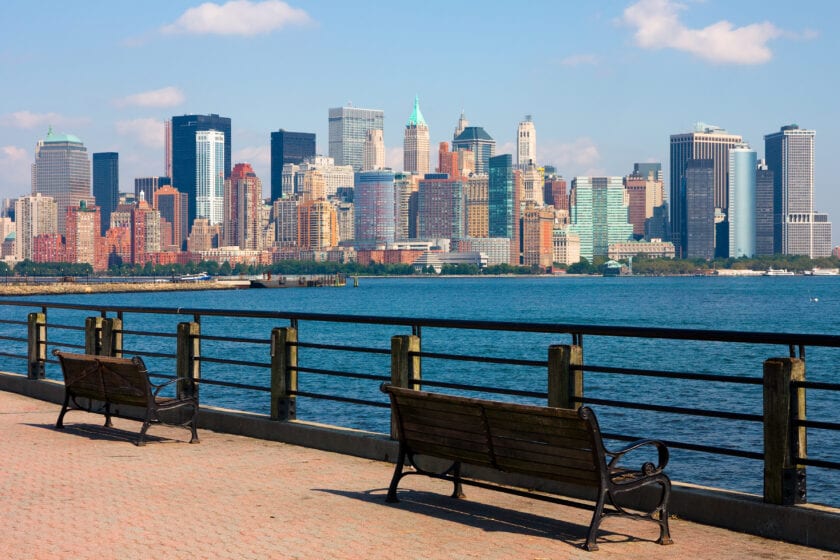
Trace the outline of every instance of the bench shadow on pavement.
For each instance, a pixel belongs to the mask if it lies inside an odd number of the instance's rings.
[[[385,496],[388,488],[357,492],[323,488],[313,490],[358,500],[474,527],[487,532],[505,532],[552,539],[580,548],[585,541],[589,523],[592,513],[591,509],[585,513],[585,520],[578,523],[566,522],[560,519],[509,509],[467,499],[455,499],[443,494],[403,489],[399,491],[400,502],[396,504],[385,503]],[[655,543],[655,538],[647,539],[611,531],[602,527],[598,534],[599,545],[620,542],[648,542]]]
[[[114,441],[125,442],[136,445],[139,435],[139,427],[135,431],[113,427],[109,427],[81,422],[82,423],[68,423],[61,429],[57,429],[54,423],[45,424],[41,423],[29,423],[23,425],[49,430],[58,433],[81,437],[96,441]],[[181,443],[175,439],[147,434],[144,440],[148,443]]]

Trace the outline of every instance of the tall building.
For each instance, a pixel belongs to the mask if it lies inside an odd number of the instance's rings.
[[[474,172],[479,174],[488,173],[490,159],[495,156],[495,140],[481,127],[474,127],[468,126],[453,140],[452,145],[453,151],[467,150],[473,152],[475,159],[474,168]]]
[[[554,240],[553,236],[554,226],[554,211],[531,203],[526,203],[522,218],[522,266],[534,266],[546,269],[552,267],[554,256]]]
[[[607,256],[610,244],[627,241],[632,238],[633,227],[628,220],[628,208],[626,204],[622,177],[576,177],[572,180],[571,207],[571,224],[568,230],[570,234],[578,236],[580,241],[580,256],[590,261],[596,256]]]
[[[338,245],[338,228],[336,212],[332,204],[324,200],[312,200],[301,203],[298,209],[298,247],[302,250],[325,250]]]
[[[515,266],[519,264],[520,245],[519,225],[520,211],[520,194],[521,174],[513,170],[513,158],[509,153],[489,158],[488,191],[488,233],[490,237],[499,237],[511,239],[509,264]]]
[[[422,239],[434,239],[438,238],[459,239],[465,236],[464,186],[461,181],[450,179],[446,174],[428,174],[419,182],[418,199],[418,237]]]
[[[239,163],[234,166],[229,179],[225,181],[223,238],[225,246],[235,246],[245,250],[261,250],[260,236],[261,232],[259,213],[262,203],[262,186],[251,165],[247,163]]]
[[[714,187],[716,176],[715,161],[711,159],[691,159],[686,162],[686,166],[682,178],[683,185],[684,227],[684,240],[682,245],[684,258],[699,258],[709,260],[714,257],[715,241],[715,222]]]
[[[367,130],[364,146],[363,161],[362,171],[369,171],[383,169],[385,168],[385,151],[383,131],[379,129]]]
[[[66,218],[65,253],[66,261],[72,263],[89,263],[95,271],[107,270],[107,255],[99,255],[97,249],[101,246],[99,241],[101,228],[100,221],[101,217],[99,206],[89,207],[83,201],[79,206],[69,208]]]
[[[633,174],[639,175],[643,177],[647,177],[652,176],[654,181],[663,182],[662,164],[658,162],[646,162],[640,163],[638,162],[634,164]]]
[[[196,204],[198,187],[197,176],[197,132],[212,130],[222,133],[224,146],[222,166],[223,174],[220,185],[220,198],[223,182],[231,173],[231,119],[214,114],[209,115],[192,115],[176,116],[171,119],[172,141],[172,186],[188,195],[188,227],[191,227],[193,221],[197,216]]]
[[[172,177],[172,119],[168,119],[164,121],[164,176]]]
[[[15,255],[17,260],[33,259],[34,249],[33,240],[41,234],[56,234],[58,230],[58,206],[54,198],[37,193],[31,196],[25,196],[18,198],[15,204],[16,228],[16,242]]]
[[[522,193],[522,203],[530,202],[542,207],[545,203],[544,192],[544,181],[543,176],[539,168],[533,163],[526,163],[519,168],[522,173],[523,190]]]
[[[274,200],[273,205],[273,212],[275,228],[275,244],[278,248],[285,249],[296,247],[298,242],[298,209],[300,202],[296,197],[290,198],[282,198]]]
[[[284,196],[282,185],[283,166],[287,164],[301,164],[305,159],[316,156],[316,137],[315,133],[292,132],[281,129],[270,134],[271,146],[271,202]]]
[[[66,215],[68,208],[77,206],[83,201],[92,207],[96,202],[91,194],[91,165],[86,148],[80,139],[72,135],[56,134],[50,129],[45,139],[37,143],[36,150],[33,177],[32,193],[52,197],[57,204],[58,218],[58,233],[64,235]]]
[[[727,214],[729,242],[729,258],[754,257],[756,250],[756,176],[757,154],[745,143],[729,150],[729,205]]]
[[[412,203],[416,208],[420,177],[416,174],[406,173],[395,173],[396,228],[395,235],[396,240],[404,240],[417,237],[416,211],[412,213]]]
[[[151,254],[161,252],[160,239],[160,213],[146,202],[142,197],[130,210],[131,221],[130,225],[131,231],[131,263],[137,265],[144,265],[152,260]]]
[[[116,207],[119,201],[119,173],[118,152],[103,152],[92,154],[93,180],[93,194],[96,206],[100,207],[101,224],[100,235],[104,235],[110,225],[110,214]]]
[[[680,189],[684,184],[685,172],[688,160],[704,159],[712,161],[713,169],[713,181],[712,186],[713,206],[726,213],[728,206],[728,191],[727,187],[729,158],[728,153],[729,148],[739,145],[742,141],[741,136],[729,133],[718,127],[698,122],[693,132],[671,135],[670,140],[670,196],[672,237],[677,257],[687,257],[686,253],[683,249],[686,243],[686,224],[685,193]]]
[[[562,176],[550,175],[544,179],[544,199],[546,203],[553,206],[557,210],[563,210],[568,212],[569,208],[569,199],[567,191],[567,182]]]
[[[814,243],[814,149],[815,131],[802,129],[796,124],[781,127],[779,132],[765,135],[765,152],[767,167],[773,172],[775,225],[774,253],[793,255],[806,255],[812,258],[825,255],[816,253]]]
[[[224,171],[224,163],[227,157],[225,150],[226,139],[223,132],[214,130],[196,131],[195,148],[195,214],[196,218],[208,219],[210,225],[222,224],[224,216],[224,186],[225,178],[231,174]]]
[[[170,185],[166,185],[154,191],[153,205],[160,213],[161,220],[171,224],[170,235],[161,237],[161,250],[180,251],[184,249],[188,234],[187,214],[188,202],[186,193],[182,193]]]
[[[171,179],[165,175],[160,177],[139,177],[134,179],[134,196],[135,200],[140,200],[142,194],[147,201],[152,201],[157,190],[162,187],[167,185],[171,185]]]
[[[624,178],[624,184],[628,200],[629,221],[633,226],[633,234],[638,239],[644,237],[646,220],[652,217],[654,208],[663,205],[664,188],[661,179],[661,170],[649,168],[639,168],[640,164],[635,164],[634,172]]]
[[[389,170],[359,172],[354,195],[355,241],[357,248],[373,248],[394,243],[396,234],[396,223],[395,176],[393,172]]]
[[[755,219],[756,231],[755,256],[772,256],[774,252],[774,205],[773,172],[768,169],[765,160],[758,160],[756,167],[756,180]]]
[[[536,133],[534,124],[531,115],[527,115],[524,120],[519,123],[517,133],[517,165],[524,169],[529,164],[536,166],[537,162],[536,155]]]
[[[430,155],[430,137],[428,125],[424,119],[419,106],[419,99],[415,95],[414,107],[411,115],[405,128],[404,139],[404,171],[420,175],[421,177],[430,172],[430,165],[429,161]]]
[[[351,165],[355,171],[361,171],[364,161],[364,145],[368,130],[384,130],[384,114],[383,110],[357,108],[357,107],[348,106],[337,108],[330,108],[328,113],[329,155],[338,166]]]
[[[475,175],[475,174],[466,179],[465,199],[466,221],[466,237],[485,238],[489,237],[489,179],[487,175]]]
[[[462,110],[453,135],[453,140],[459,136],[466,128],[469,124],[468,120],[466,119],[464,111]]]

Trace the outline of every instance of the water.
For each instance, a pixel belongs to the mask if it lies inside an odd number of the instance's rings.
[[[515,278],[361,278],[359,288],[345,288],[113,294],[33,298],[38,300],[162,307],[244,309],[460,319],[831,334],[840,334],[840,277],[703,278],[575,278],[519,277]],[[786,346],[685,342],[585,336],[584,363],[760,378],[764,359],[788,354]],[[762,387],[586,373],[584,391],[586,396],[692,408],[703,408],[761,415]],[[735,422],[595,406],[603,431],[762,452],[761,423]],[[569,344],[569,336],[447,330],[424,328],[422,350],[545,360],[549,344]],[[762,461],[673,450],[669,473],[678,480],[755,493],[762,492]],[[546,375],[542,369],[423,360],[423,378],[546,391]],[[300,398],[298,418],[381,432],[389,430],[387,410]],[[305,322],[301,324],[300,340],[388,348],[392,334],[410,334],[406,328],[349,326]],[[389,357],[318,351],[300,348],[300,365],[389,376]],[[299,390],[383,401],[375,381],[342,380],[301,373]],[[265,413],[269,405],[266,393],[203,386],[203,403]],[[237,321],[234,333],[228,319],[202,318],[202,333],[268,339],[270,329],[285,322],[261,320]],[[268,346],[204,341],[201,355],[269,363]],[[808,468],[809,501],[839,505],[840,472]],[[838,350],[807,348],[807,376],[810,381],[838,382]],[[265,369],[202,363],[203,377],[268,386],[268,377]],[[840,396],[835,392],[811,390],[808,395],[808,418],[836,422]],[[809,430],[810,457],[840,462],[840,436],[835,432]],[[127,314],[125,329],[175,332],[175,324],[189,317],[159,318]],[[174,340],[126,336],[125,348],[140,351],[172,352]],[[66,315],[69,322],[79,322],[78,312],[50,311],[50,323]],[[171,370],[171,361],[149,359],[150,370]],[[69,340],[79,333],[51,331],[50,340]]]

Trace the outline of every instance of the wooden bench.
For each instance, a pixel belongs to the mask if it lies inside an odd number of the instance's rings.
[[[597,491],[595,508],[584,549],[597,550],[596,537],[601,520],[608,515],[621,515],[651,519],[660,526],[659,544],[672,544],[668,523],[668,504],[670,493],[670,479],[662,472],[668,461],[668,449],[659,441],[639,440],[614,453],[604,448],[595,413],[585,406],[577,410],[516,404],[431,393],[383,384],[382,390],[390,396],[399,444],[399,455],[387,496],[387,502],[396,502],[399,481],[408,474],[421,474],[454,482],[453,498],[463,497],[461,482],[502,490],[506,488],[461,479],[461,463],[484,467],[592,488]],[[658,485],[661,489],[659,502],[650,512],[632,513],[615,502],[615,497],[648,485]],[[658,465],[646,462],[638,469],[621,468],[617,463],[627,452],[650,444],[658,453]],[[415,458],[418,454],[454,462],[449,468],[439,473],[418,466]],[[527,493],[530,497],[545,498],[542,494]],[[407,462],[414,470],[404,470]],[[614,508],[604,509],[608,501]]]
[[[106,417],[105,426],[111,427],[111,405],[122,405],[142,408],[145,414],[137,445],[144,445],[147,431],[152,422],[164,423],[158,412],[183,408],[190,411],[186,421],[179,424],[192,430],[190,443],[199,443],[196,427],[196,417],[199,406],[193,379],[173,379],[158,385],[151,382],[143,360],[139,356],[130,359],[61,352],[57,350],[52,353],[59,358],[64,378],[65,388],[64,402],[56,424],[56,429],[62,429],[64,417],[72,403],[74,408],[94,412],[104,413]],[[166,387],[177,382],[186,383],[181,396],[172,398],[160,396],[160,392]],[[78,399],[87,399],[87,403],[82,403]]]

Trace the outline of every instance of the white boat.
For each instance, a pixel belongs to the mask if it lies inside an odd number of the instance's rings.
[[[189,282],[206,281],[211,280],[211,276],[205,272],[202,272],[197,274],[189,275],[182,276],[178,278],[178,281],[183,282]]]
[[[793,276],[795,273],[786,269],[775,269],[771,267],[766,270],[763,274],[763,276]]]
[[[806,275],[821,276],[832,276],[840,274],[840,269],[833,268],[826,269],[815,267],[810,271],[805,272]]]

